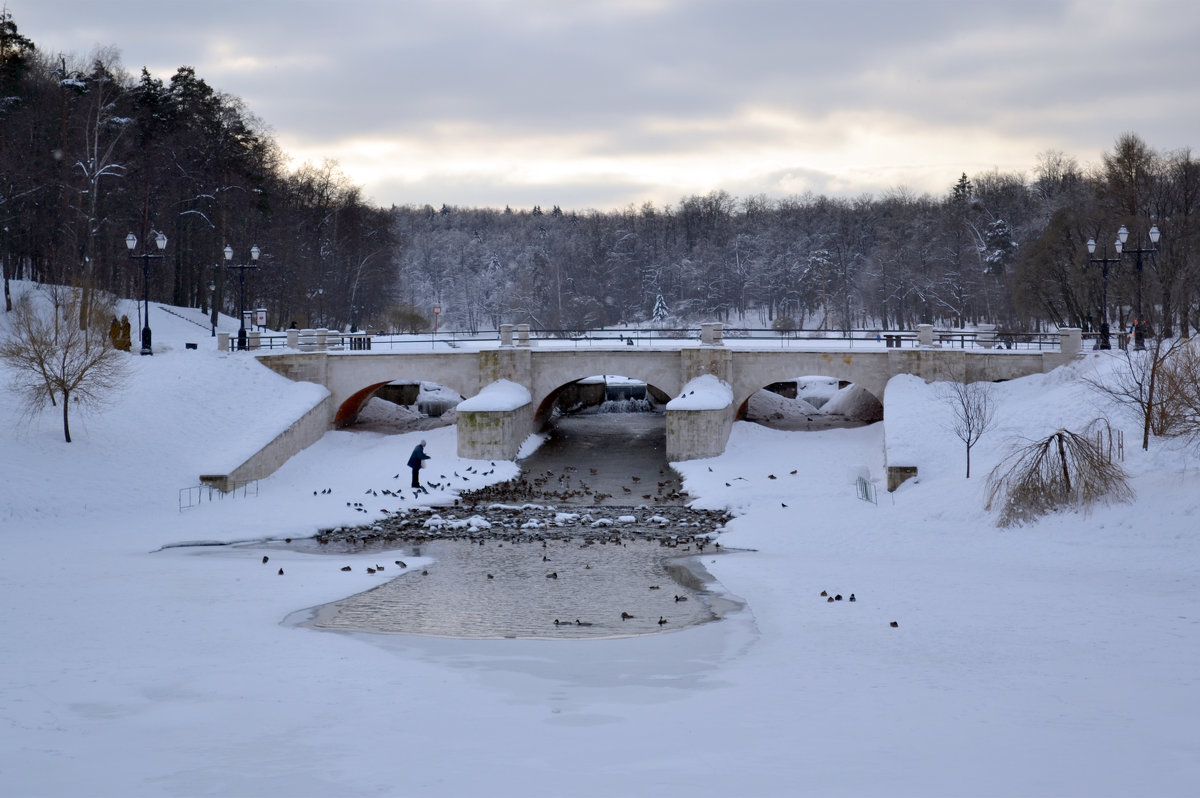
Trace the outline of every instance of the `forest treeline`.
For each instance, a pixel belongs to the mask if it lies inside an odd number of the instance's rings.
[[[144,260],[130,258],[124,239],[132,231],[139,239],[137,254],[160,230],[169,238],[164,259],[153,261],[148,289],[152,300],[237,313],[238,273],[225,267],[222,249],[231,245],[234,265],[248,263],[250,246],[261,247],[260,267],[246,275],[246,306],[267,308],[269,324],[419,331],[432,326],[432,307],[440,306],[439,327],[473,331],[515,322],[558,331],[654,320],[666,324],[712,320],[753,327],[910,328],[921,322],[948,328],[986,322],[1015,331],[1068,325],[1096,330],[1105,311],[1112,324],[1127,327],[1139,304],[1155,331],[1168,334],[1200,328],[1200,271],[1197,266],[1200,167],[1189,149],[1157,151],[1133,132],[1120,134],[1099,164],[1085,168],[1064,152],[1043,152],[1028,173],[963,174],[938,197],[897,188],[875,197],[735,197],[721,191],[683,198],[675,205],[598,210],[461,208],[449,205],[376,206],[331,161],[292,168],[268,130],[238,98],[222,93],[185,65],[167,80],[125,72],[114,49],[101,50],[86,58],[44,53],[20,33],[10,11],[0,11],[0,267],[6,284],[12,278],[94,287],[129,297],[141,296]],[[1113,244],[1121,225],[1131,234],[1120,257]],[[1149,249],[1152,225],[1162,231],[1156,254],[1131,252]],[[1093,257],[1085,246],[1090,237],[1100,242]]]

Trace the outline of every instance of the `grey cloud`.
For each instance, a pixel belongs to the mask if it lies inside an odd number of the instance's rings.
[[[215,87],[241,97],[270,127],[292,139],[314,142],[393,136],[431,140],[446,121],[463,122],[488,132],[499,150],[504,142],[534,136],[588,134],[594,156],[674,154],[694,148],[754,148],[783,134],[730,125],[714,130],[708,122],[734,119],[745,108],[770,108],[792,117],[819,120],[848,109],[900,118],[928,129],[930,140],[975,128],[1022,140],[1037,140],[1084,157],[1110,145],[1119,131],[1137,130],[1154,146],[1179,147],[1196,131],[1200,104],[1193,81],[1200,62],[1194,42],[1200,39],[1200,6],[1188,0],[1117,0],[1099,5],[1078,0],[998,0],[987,4],[946,0],[745,0],[677,0],[564,3],[547,0],[428,2],[349,1],[337,4],[275,0],[164,5],[150,0],[111,0],[103,5],[63,0],[11,10],[22,31],[39,43],[81,52],[96,44],[117,44],[135,73],[144,63],[166,78],[180,65],[190,64]],[[639,197],[645,186],[579,186],[589,205],[620,196]],[[444,189],[494,205],[505,187],[466,181]],[[746,181],[747,194],[772,190],[769,176],[760,184]],[[390,186],[369,186],[379,201],[390,201]],[[810,176],[817,192],[840,181]],[[237,59],[249,56],[267,65],[256,71]],[[670,134],[652,125],[653,120],[671,120]]]

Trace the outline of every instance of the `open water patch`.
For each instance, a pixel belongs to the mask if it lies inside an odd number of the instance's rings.
[[[677,507],[666,513],[648,508],[572,507],[568,513],[550,505],[493,505],[484,507],[420,509],[368,526],[323,530],[314,540],[325,550],[350,552],[385,548],[435,560],[419,570],[414,569],[364,593],[317,608],[303,624],[318,629],[463,638],[601,638],[659,634],[716,620],[742,604],[724,593],[704,567],[704,559],[723,551],[713,538],[728,515]]]

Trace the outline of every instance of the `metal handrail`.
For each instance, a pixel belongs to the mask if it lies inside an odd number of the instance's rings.
[[[843,330],[799,329],[784,331],[762,328],[724,327],[721,334],[724,340],[777,342],[784,347],[816,341],[843,342],[849,347],[883,344],[889,348],[914,348],[918,346],[918,333],[910,330],[859,329]],[[550,329],[530,330],[530,340],[571,341],[577,347],[596,344],[641,345],[699,340],[701,330],[697,327],[680,328],[612,329],[586,330]],[[441,331],[437,333],[407,334],[326,331],[326,346],[349,351],[351,339],[369,338],[369,349],[390,348],[400,345],[427,344],[436,349],[439,345],[453,349],[468,343],[497,343],[501,338],[499,330],[481,330],[473,332]],[[1013,350],[1059,350],[1060,338],[1057,333],[980,331],[957,329],[934,329],[932,338],[936,343],[957,348],[981,348],[999,352]],[[259,349],[287,348],[287,334],[273,333],[258,336]],[[237,341],[230,336],[230,350],[235,348]],[[980,341],[985,338],[990,339],[990,346]]]

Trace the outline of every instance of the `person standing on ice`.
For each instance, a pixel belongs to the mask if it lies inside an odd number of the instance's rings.
[[[414,449],[407,463],[408,467],[412,468],[412,480],[411,487],[416,488],[421,488],[419,480],[419,472],[425,460],[430,459],[429,455],[425,454],[424,449],[426,441],[422,440]]]

